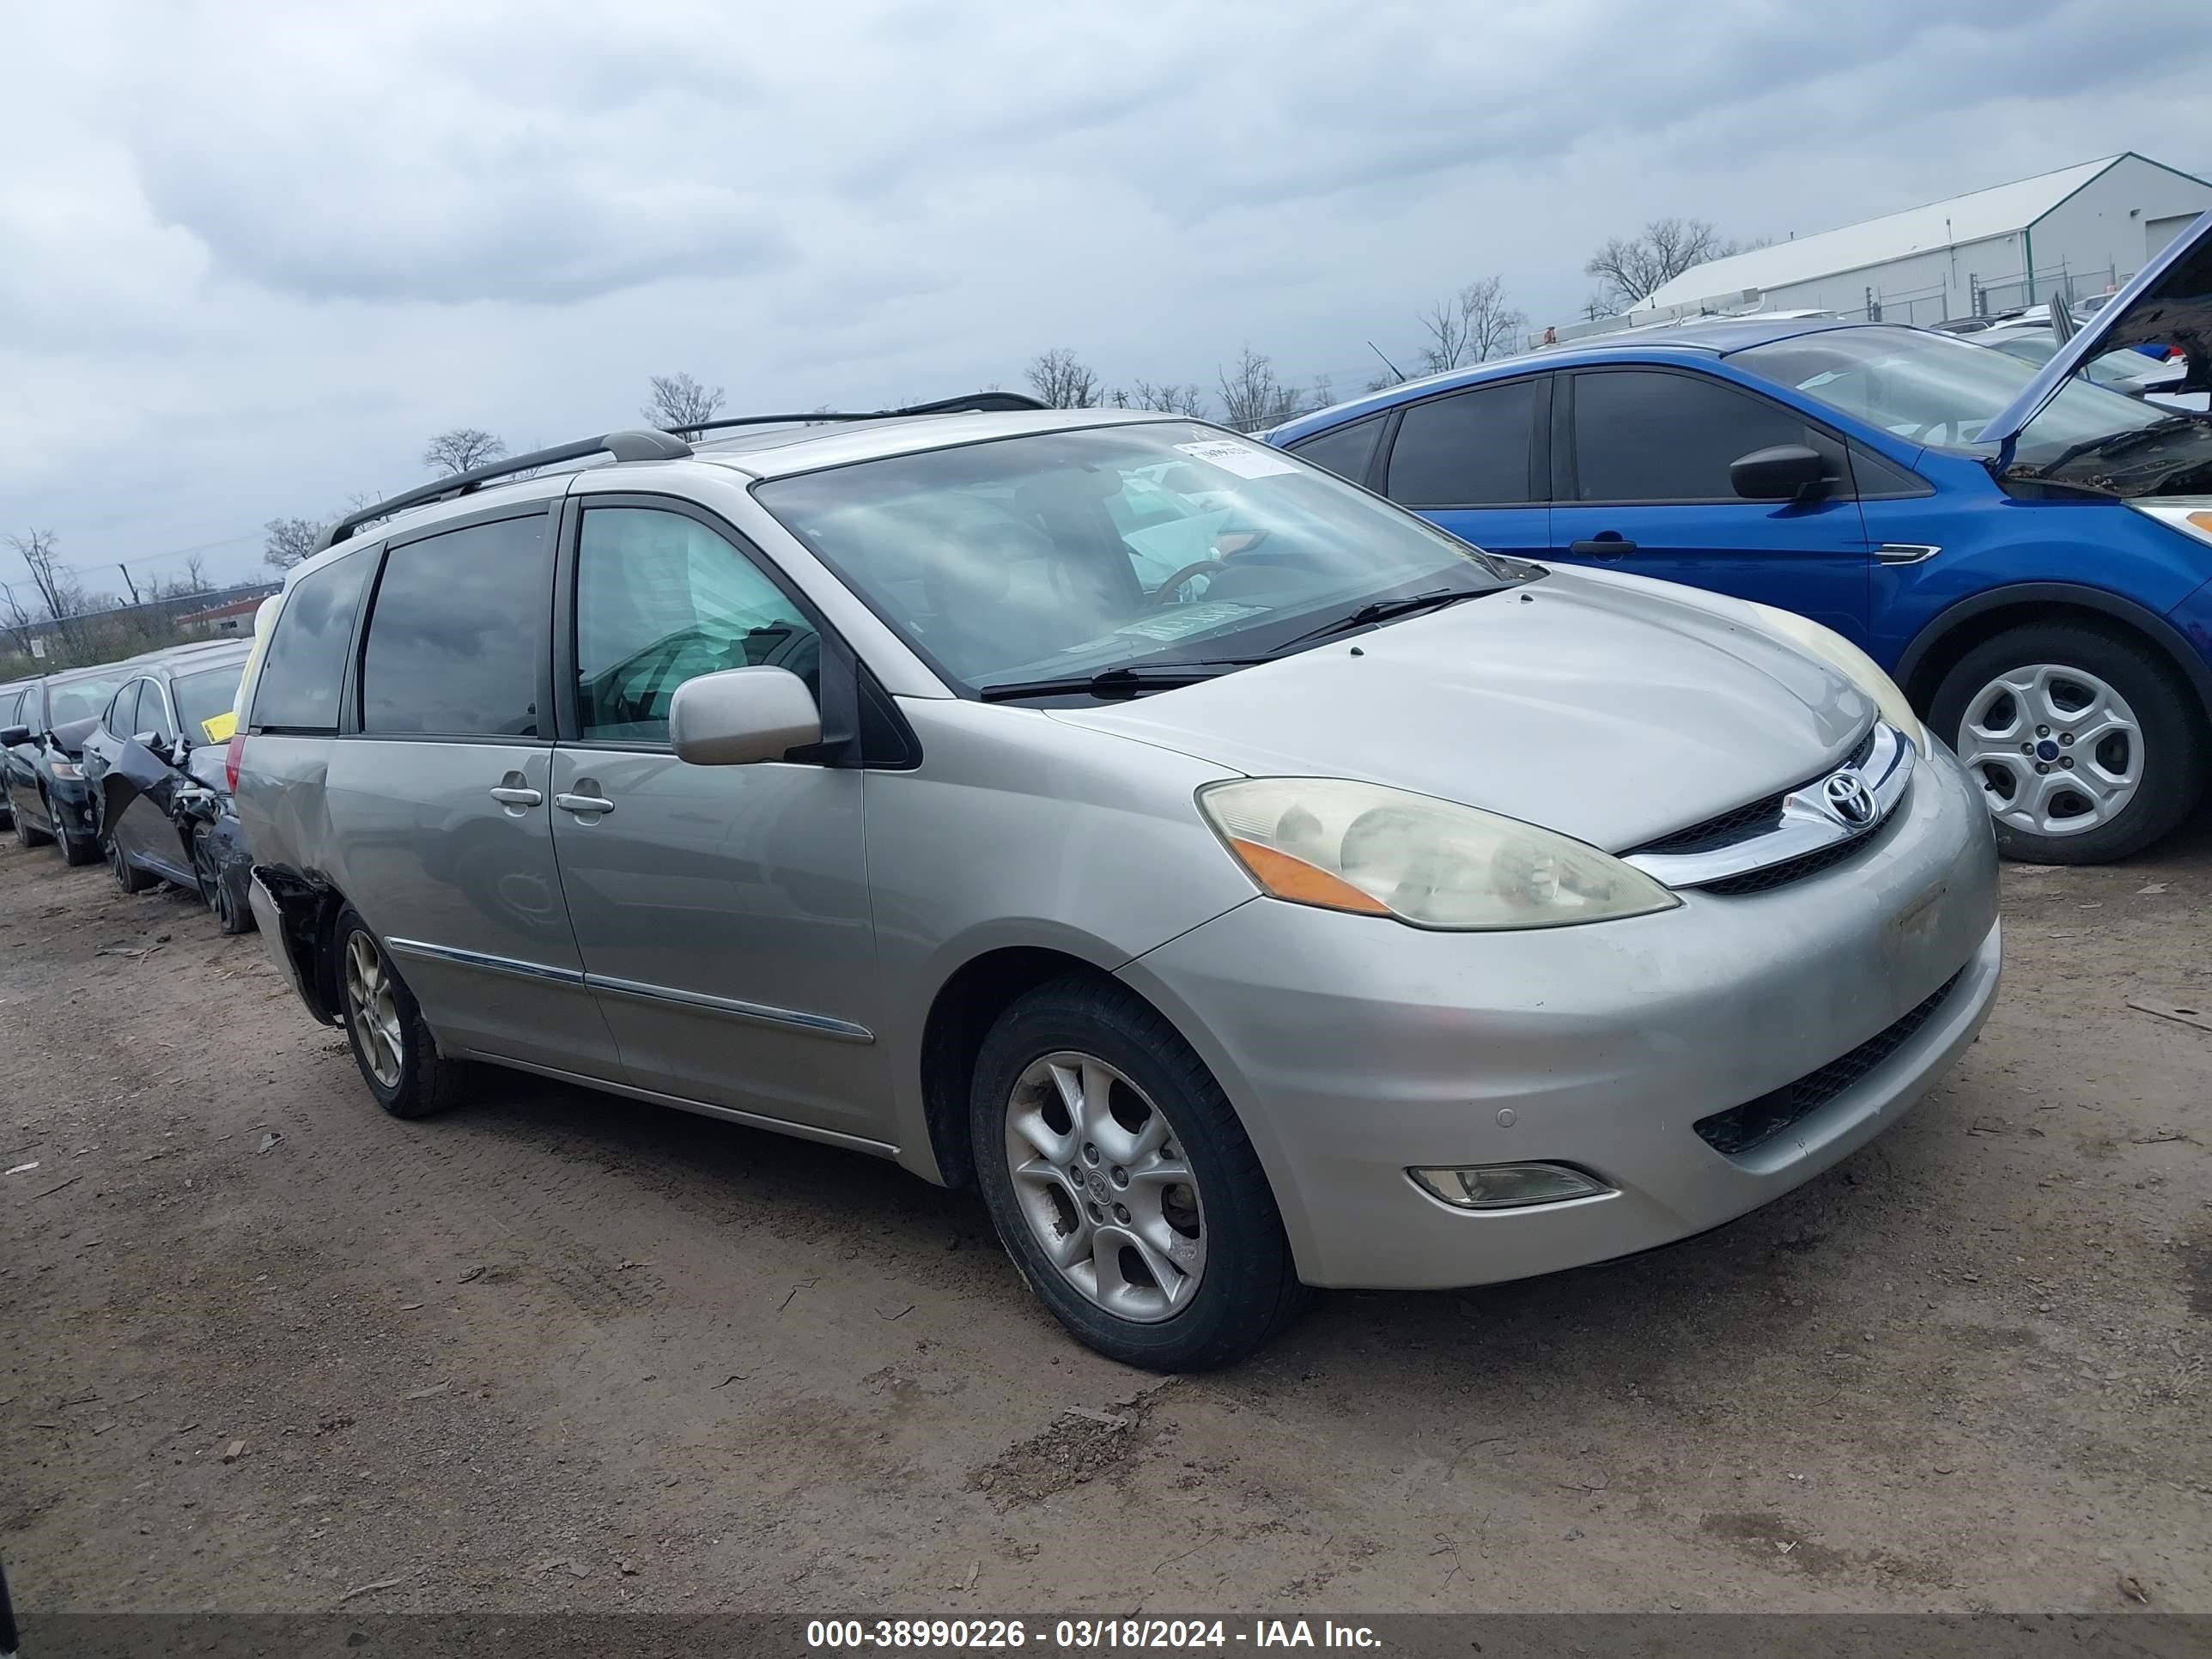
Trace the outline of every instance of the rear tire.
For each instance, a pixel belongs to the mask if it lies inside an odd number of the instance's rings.
[[[1231,1364],[1249,1355],[1281,1330],[1306,1300],[1271,1188],[1249,1139],[1218,1083],[1170,1023],[1123,986],[1109,980],[1075,975],[1030,990],[1001,1014],[981,1048],[970,1099],[970,1128],[980,1185],[1000,1239],[1030,1288],[1077,1339],[1118,1362],[1157,1371],[1197,1371]]]
[[[382,945],[349,906],[340,913],[334,933],[338,1004],[352,1052],[365,1082],[380,1105],[392,1116],[409,1120],[428,1116],[453,1104],[465,1087],[466,1066],[441,1056],[414,996],[398,975]]]
[[[2201,711],[2166,662],[2144,641],[2116,629],[2075,623],[2043,623],[2012,629],[1972,649],[1944,675],[1932,701],[1929,724],[1954,748],[1990,805],[2000,852],[2014,860],[2055,864],[2094,864],[2121,859],[2147,848],[2174,829],[2195,805],[2203,790],[2205,742]]]
[[[120,891],[126,895],[138,895],[157,884],[158,878],[140,870],[132,865],[117,842],[110,836],[103,840],[102,849],[111,872]]]

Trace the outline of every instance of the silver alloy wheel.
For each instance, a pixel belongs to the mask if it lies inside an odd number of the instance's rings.
[[[2080,834],[2109,823],[2128,806],[2142,781],[2143,758],[2141,724],[2125,699],[2099,677],[2071,665],[2036,664],[2009,670],[1978,690],[1966,706],[1956,744],[1961,761],[1981,785],[1993,816],[2017,830],[2048,837]]]
[[[363,931],[356,930],[348,939],[344,977],[349,1008],[374,1080],[386,1090],[398,1088],[402,1076],[404,1038],[393,992],[393,981],[376,945]]]
[[[1194,1174],[1166,1115],[1124,1074],[1095,1056],[1062,1051],[1042,1057],[1026,1068],[1014,1086],[1006,1113],[1005,1151],[1017,1202],[1043,1252],[1066,1279],[1097,1306],[1120,1318],[1146,1324],[1167,1318],[1188,1305],[1204,1273],[1206,1249],[1203,1208]]]

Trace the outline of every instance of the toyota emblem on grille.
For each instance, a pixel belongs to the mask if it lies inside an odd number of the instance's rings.
[[[1823,805],[1839,823],[1850,828],[1862,828],[1872,823],[1875,811],[1875,802],[1860,772],[1848,767],[1828,776],[1820,787]]]

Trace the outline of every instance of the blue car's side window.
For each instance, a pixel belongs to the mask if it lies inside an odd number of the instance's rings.
[[[1806,443],[1806,422],[1791,410],[1711,378],[1638,368],[1579,373],[1574,378],[1572,422],[1577,485],[1573,498],[1583,502],[1724,501],[1736,500],[1729,471],[1732,462],[1753,451],[1779,445]]]

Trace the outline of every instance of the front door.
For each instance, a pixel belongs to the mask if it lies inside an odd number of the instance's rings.
[[[702,515],[635,501],[583,507],[574,559],[574,734],[553,755],[552,832],[568,911],[590,981],[619,1045],[628,1079],[641,1088],[843,1136],[881,1141],[887,1115],[862,824],[863,773],[799,761],[708,768],[681,762],[668,746],[669,708],[678,686],[700,674],[757,664],[787,666],[820,695],[817,627],[748,551]]]
[[[1586,370],[1560,377],[1552,427],[1556,498],[1551,517],[1552,556],[1710,589],[1803,614],[1863,646],[1867,642],[1870,550],[1843,447],[1791,410],[1731,383],[1690,370],[1652,368]],[[1803,504],[1746,501],[1734,494],[1729,467],[1747,453],[1778,445],[1808,445],[1832,456],[1833,483],[1817,500]]]
[[[325,798],[335,844],[346,861],[337,880],[388,951],[444,1046],[612,1081],[620,1078],[613,1042],[588,988],[562,901],[552,843],[550,720],[541,717],[550,679],[550,535],[543,504],[528,515],[488,520],[392,546],[374,593],[361,666],[361,731],[331,740]]]

